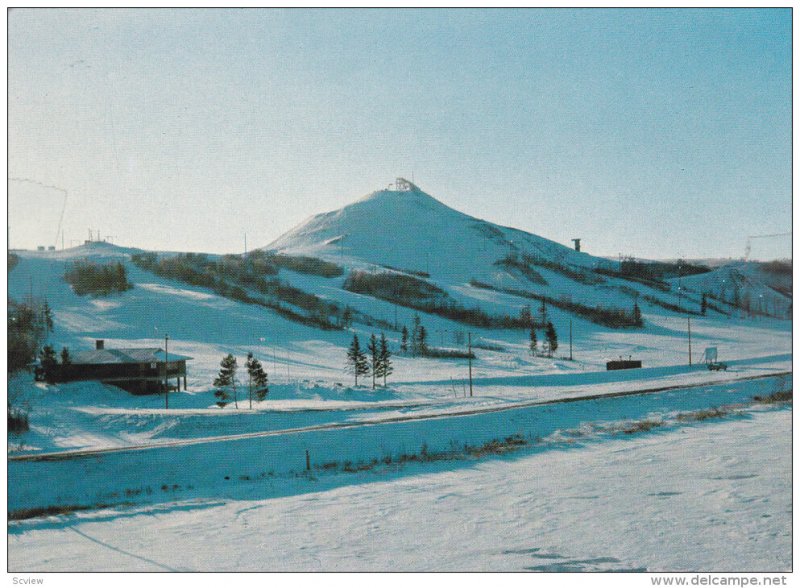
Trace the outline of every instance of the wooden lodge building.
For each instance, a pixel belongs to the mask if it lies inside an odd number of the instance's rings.
[[[165,362],[167,387],[171,390],[180,390],[181,376],[183,380],[183,389],[186,390],[186,363],[191,357],[170,353],[166,354],[162,348],[134,348],[106,349],[103,340],[96,340],[96,349],[76,353],[63,376],[63,380],[96,380],[119,387],[134,394],[154,394],[163,392],[165,385]]]

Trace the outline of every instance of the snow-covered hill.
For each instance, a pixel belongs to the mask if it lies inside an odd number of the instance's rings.
[[[676,309],[699,312],[703,292],[729,302],[751,299],[763,305],[763,313],[785,319],[790,306],[791,276],[767,276],[758,264],[732,263],[707,274],[668,281],[638,279],[622,274],[619,262],[581,252],[539,236],[472,217],[448,207],[414,185],[410,190],[378,190],[341,209],[313,216],[264,248],[284,253],[315,256],[348,266],[383,272],[388,268],[422,275],[468,306],[502,299],[497,290],[513,295],[505,301],[518,308],[531,301],[512,293],[522,291],[560,300],[568,300],[592,307],[599,306],[629,310],[635,301],[649,313],[675,314]],[[474,287],[476,283],[491,286],[495,291],[488,296]],[[711,305],[726,314],[736,310],[722,303]],[[778,289],[771,283],[777,280],[782,285]]]
[[[769,294],[790,300],[791,286],[745,268],[724,268],[675,282],[624,274],[618,262],[596,258],[523,231],[498,226],[451,209],[419,190],[376,192],[343,209],[314,217],[250,257],[148,252],[99,242],[53,252],[16,251],[8,267],[8,298],[52,310],[54,326],[44,342],[73,352],[93,348],[99,338],[107,347],[159,347],[169,333],[169,351],[188,356],[188,390],[170,393],[168,410],[162,395],[136,396],[101,382],[39,383],[22,371],[8,385],[10,403],[29,415],[30,431],[9,434],[9,511],[26,520],[12,528],[14,566],[96,569],[125,565],[79,549],[71,534],[60,548],[71,560],[52,560],[36,526],[73,520],[75,508],[100,508],[114,524],[132,518],[121,502],[148,514],[224,505],[243,497],[267,513],[319,489],[330,499],[321,519],[341,509],[336,488],[367,480],[352,471],[392,462],[362,475],[398,479],[379,491],[379,504],[398,487],[417,483],[427,470],[399,467],[393,461],[469,445],[479,449],[523,436],[530,449],[521,459],[496,461],[494,479],[517,476],[525,489],[543,466],[568,468],[558,448],[595,431],[627,431],[659,420],[692,430],[668,433],[642,444],[623,469],[604,477],[591,470],[584,483],[590,498],[617,493],[614,479],[641,480],[642,467],[654,460],[646,448],[667,438],[684,439],[673,453],[658,452],[658,472],[685,471],[683,455],[721,444],[710,433],[693,442],[706,418],[688,426],[678,417],[689,409],[703,416],[719,405],[743,405],[786,389],[791,362],[791,321],[733,311],[721,293],[702,316],[700,299],[741,274],[739,295]],[[721,541],[708,562],[774,562],[784,566],[784,541],[764,552],[761,536],[786,536],[785,484],[774,486],[774,477],[731,471],[721,490],[735,494],[782,494],[777,502],[752,511],[750,499],[738,502],[729,522],[755,531],[740,541]],[[595,545],[582,543],[565,566],[560,542],[573,509],[561,486],[542,491],[539,508],[559,514],[547,526],[546,550],[556,561],[537,561],[526,568],[544,571],[664,567],[685,561],[682,536],[664,559],[642,550],[598,557]],[[388,340],[394,368],[386,387],[373,388],[368,377],[356,386],[344,367],[347,348],[355,334],[363,341],[383,332]],[[132,288],[106,296],[77,295],[64,275],[80,261],[123,266]],[[638,528],[642,512],[657,518],[676,509],[650,508],[660,499],[678,500],[679,489],[654,487],[612,505],[613,521]],[[487,536],[501,536],[504,552],[475,569],[519,569],[531,549],[518,525],[502,520]],[[416,357],[400,348],[402,326],[411,327],[417,315],[427,330],[430,347],[463,352],[471,339],[475,359]],[[353,289],[351,276],[377,274],[389,284],[415,284],[423,292],[434,292],[438,306],[393,299],[391,293]],[[539,324],[542,300],[560,343],[553,356],[531,355],[528,322],[512,322],[528,306]],[[222,358],[230,353],[240,361],[238,406],[217,407],[213,384]],[[249,351],[262,362],[269,376],[269,397],[249,405],[244,360]],[[379,545],[365,568],[425,568],[417,545],[400,559]],[[705,496],[687,494],[679,509],[718,515],[717,480],[698,470],[713,482]],[[607,325],[597,318],[620,311],[629,319],[635,304],[641,309],[643,325]],[[752,447],[775,447],[773,435],[785,435],[768,421],[754,432]],[[700,363],[704,347],[717,347],[727,372],[710,372]],[[623,356],[641,359],[643,370],[606,371],[605,361]],[[178,568],[223,565],[185,548]],[[436,462],[444,475],[472,469],[470,459]],[[741,451],[740,428],[720,428],[725,446]],[[192,523],[178,522],[176,540],[204,537]],[[445,527],[463,535],[463,526],[433,514],[430,532]],[[347,566],[363,548],[356,543],[335,556]],[[292,570],[308,563],[292,550],[280,565]],[[436,561],[462,569],[466,560],[441,558],[449,550],[433,549]],[[462,513],[469,518],[486,509],[470,496]],[[224,507],[218,537],[229,536],[230,510]],[[128,546],[105,551],[129,556],[140,549]],[[463,310],[490,320],[469,322]],[[63,512],[42,523],[38,513]],[[691,527],[686,534],[697,540],[703,529]],[[262,568],[279,569],[277,563],[263,559]],[[305,525],[317,509],[302,511]],[[529,511],[527,495],[521,495],[522,511]],[[598,450],[598,464],[609,454]]]
[[[792,308],[792,269],[790,264],[779,262],[766,263],[738,261],[733,261],[708,273],[671,280],[674,286],[680,285],[692,292],[707,292],[719,300],[730,303],[739,308],[741,312],[749,312],[755,314],[766,314],[777,317],[790,317]]]
[[[337,211],[316,215],[266,247],[283,254],[315,256],[342,266],[340,276],[309,275],[282,267],[276,277],[283,283],[360,314],[349,330],[323,331],[312,325],[298,323],[268,308],[227,298],[208,288],[150,273],[130,261],[139,250],[99,242],[55,252],[16,251],[20,261],[8,274],[9,297],[20,302],[31,296],[48,301],[56,317],[51,343],[77,350],[92,347],[94,338],[105,338],[110,346],[153,346],[168,332],[175,351],[194,357],[190,384],[207,391],[221,355],[230,352],[242,355],[251,350],[270,360],[273,376],[288,381],[310,380],[348,381],[342,370],[344,351],[354,332],[363,337],[384,330],[395,351],[399,345],[400,327],[411,325],[414,315],[420,314],[433,346],[464,349],[468,330],[479,348],[475,374],[500,375],[603,369],[606,360],[629,355],[642,358],[648,367],[681,364],[686,356],[683,342],[687,312],[693,313],[695,344],[721,345],[720,353],[731,359],[784,352],[764,344],[765,333],[784,342],[791,325],[786,321],[751,322],[722,302],[712,300],[712,307],[704,317],[699,314],[703,291],[731,300],[724,286],[741,274],[742,291],[757,300],[768,296],[768,311],[787,308],[789,296],[765,284],[763,275],[744,267],[729,266],[671,283],[632,279],[619,273],[619,263],[592,256],[535,235],[487,222],[449,208],[417,188],[406,191],[379,190]],[[528,305],[537,316],[541,299],[547,301],[547,318],[557,329],[561,346],[556,358],[530,357],[525,329],[503,329],[478,326],[344,288],[346,277],[354,269],[411,276],[441,289],[452,302],[494,316],[516,317]],[[121,261],[126,267],[134,289],[104,298],[76,295],[62,277],[69,264],[80,258],[96,262]],[[396,375],[414,373],[413,379],[445,380],[454,375],[453,362],[396,356]],[[629,313],[635,303],[641,307],[644,327],[615,329],[599,324],[584,310],[600,307]],[[562,361],[571,334],[578,363]],[[782,289],[791,293],[791,275]]]
[[[339,210],[315,215],[269,244],[266,248],[292,254],[316,255],[334,260],[348,258],[380,266],[390,266],[426,273],[447,281],[468,281],[473,277],[486,276],[481,271],[516,249],[556,261],[590,267],[606,262],[544,238],[522,231],[493,224],[452,209],[419,189],[405,191],[382,190],[374,192]]]

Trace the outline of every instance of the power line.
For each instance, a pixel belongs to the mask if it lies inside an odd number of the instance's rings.
[[[64,193],[64,199],[61,212],[59,219],[57,231],[54,242],[54,245],[58,243],[59,234],[62,234],[62,241],[63,243],[62,225],[65,212],[68,195],[68,191],[66,189],[56,186],[42,183],[42,182],[30,178],[8,177],[8,181],[33,184],[44,188],[58,191]]]

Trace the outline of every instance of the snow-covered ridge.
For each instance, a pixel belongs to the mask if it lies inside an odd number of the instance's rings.
[[[43,259],[67,261],[81,259],[88,259],[99,262],[105,260],[114,260],[126,258],[133,254],[142,252],[142,250],[137,248],[124,247],[116,245],[103,241],[92,241],[79,246],[52,251],[16,250],[10,252],[22,257],[37,259]]]
[[[466,283],[472,278],[490,279],[495,261],[515,252],[590,268],[610,263],[605,260],[575,251],[571,248],[522,230],[500,226],[453,209],[420,189],[407,191],[381,190],[369,194],[343,208],[313,216],[269,244],[265,248],[291,254],[313,255],[332,260],[351,260],[374,265],[399,267],[424,272],[450,283]]]

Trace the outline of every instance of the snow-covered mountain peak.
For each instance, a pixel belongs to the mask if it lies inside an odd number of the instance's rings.
[[[433,222],[442,222],[458,221],[472,218],[447,206],[429,194],[419,189],[409,190],[394,190],[384,189],[373,192],[338,210],[314,216],[309,222],[323,220],[326,225],[333,222],[344,223],[342,228],[361,229],[364,225],[381,224],[396,219],[402,220],[403,224],[410,227],[418,226]]]
[[[340,209],[313,216],[272,242],[265,248],[290,253],[342,259],[346,256],[352,260],[437,274],[446,273],[451,277],[468,280],[475,275],[475,266],[492,267],[495,262],[515,250],[552,258],[578,257],[577,263],[586,263],[587,256],[562,245],[523,231],[499,226],[453,209],[409,182],[410,189],[384,189],[373,192]]]

